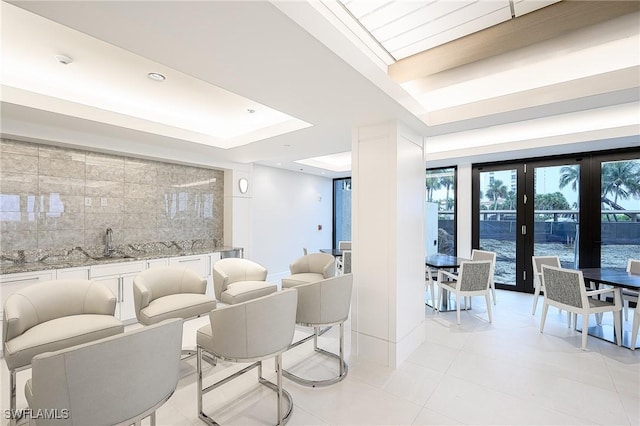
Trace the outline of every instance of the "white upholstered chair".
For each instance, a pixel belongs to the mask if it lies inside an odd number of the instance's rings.
[[[325,253],[311,253],[295,260],[290,266],[290,271],[291,275],[286,277],[282,278],[282,288],[290,288],[305,283],[317,281],[335,276],[336,272],[335,265],[336,263],[333,255]]]
[[[493,273],[493,263],[489,260],[483,260],[479,261],[465,261],[461,262],[457,275],[443,270],[438,271],[439,294],[438,299],[438,307],[442,304],[444,291],[448,291],[456,295],[456,301],[457,323],[460,324],[460,312],[461,298],[484,295],[486,300],[489,323],[492,319],[490,292],[490,286]]]
[[[353,275],[349,273],[322,280],[296,286],[298,301],[297,305],[296,324],[313,328],[313,334],[293,343],[290,348],[296,347],[312,339],[314,340],[314,350],[321,354],[329,356],[339,361],[338,376],[324,380],[311,380],[300,377],[284,369],[283,374],[288,378],[300,384],[313,387],[330,385],[342,380],[347,375],[348,367],[344,359],[344,323],[348,318],[351,302]],[[321,327],[329,327],[325,331],[333,325],[339,325],[340,329],[339,346],[339,356],[333,353],[318,347],[318,336],[322,334]]]
[[[114,316],[116,299],[112,292],[102,284],[86,280],[54,280],[31,285],[10,295],[5,302],[3,316],[3,353],[9,372],[10,410],[16,410],[16,372],[29,367],[33,357],[41,353],[55,351],[124,332],[124,324]]]
[[[640,309],[638,306],[638,291],[634,291],[629,289],[622,289],[622,296],[624,304],[625,322],[628,318],[629,302],[634,302],[636,305],[633,315],[633,322],[630,347],[635,350],[638,334],[640,327]],[[640,260],[633,259],[629,259],[626,270],[630,273],[640,275]]]
[[[151,425],[155,425],[155,412],[174,392],[180,376],[180,361],[182,337],[182,320],[171,319],[146,327],[76,346],[35,356],[32,362],[32,377],[25,385],[25,395],[32,413],[54,413],[59,419],[35,418],[35,425],[79,426],[94,425],[121,425],[138,424],[141,419],[151,416]]]
[[[205,294],[207,281],[195,272],[187,267],[169,266],[162,266],[148,269],[140,273],[134,278],[133,287],[135,313],[138,320],[142,325],[150,325],[171,318],[180,318],[185,320],[208,314],[211,310],[216,308],[216,301]]]
[[[236,304],[220,307],[210,313],[210,324],[197,330],[197,384],[198,412],[199,418],[209,425],[217,424],[210,416],[203,411],[203,395],[217,388],[254,368],[258,368],[258,378],[259,382],[277,393],[277,416],[279,425],[287,423],[293,408],[292,396],[282,388],[282,375],[281,360],[282,354],[291,344],[295,330],[297,295],[295,289],[287,289],[269,295]],[[223,360],[242,363],[253,362],[249,366],[205,388],[203,386],[202,361],[203,351]],[[276,358],[277,385],[262,377],[262,361],[269,358]],[[283,408],[283,396],[287,403],[287,407]]]
[[[543,332],[547,312],[550,304],[568,312],[582,315],[582,349],[586,350],[589,320],[589,314],[601,314],[605,312],[612,312],[614,317],[614,325],[618,347],[621,345],[621,317],[617,314],[622,308],[620,291],[616,288],[609,288],[588,291],[585,286],[584,279],[581,271],[546,265],[542,265],[542,272],[544,291],[544,302],[540,328],[540,332]],[[614,299],[613,303],[591,296],[600,296],[608,293],[613,293]]]
[[[268,271],[264,267],[257,263],[247,259],[241,258],[226,258],[215,262],[213,269],[213,274],[214,290],[216,299],[225,304],[235,304],[270,294],[277,291],[277,285],[274,283],[266,282]]]

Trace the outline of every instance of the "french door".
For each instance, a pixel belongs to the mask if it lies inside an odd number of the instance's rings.
[[[610,267],[623,269],[629,257],[640,258],[640,153],[636,150],[569,156],[495,164],[474,165],[472,187],[473,216],[472,237],[473,247],[497,252],[495,279],[498,288],[527,292],[533,292],[532,255],[559,255],[563,267]]]

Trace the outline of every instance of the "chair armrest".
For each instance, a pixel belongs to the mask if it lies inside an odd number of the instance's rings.
[[[222,292],[226,290],[228,284],[229,276],[225,272],[218,268],[217,269],[214,264],[213,275],[214,293],[217,300],[220,301]]]
[[[447,271],[441,270],[439,270],[438,273],[438,282],[442,281],[441,280],[440,277],[442,276],[446,276],[452,280],[453,281],[457,281],[459,277],[457,275]]]
[[[620,288],[614,288],[607,288],[596,290],[586,291],[586,296],[589,297],[602,294],[609,293],[614,293],[614,305],[619,308],[621,308],[621,293],[622,293]]]
[[[325,278],[329,278],[335,276],[336,270],[335,271],[336,265],[336,263],[335,258],[334,260],[326,265],[323,269],[323,275]]]
[[[5,302],[3,316],[3,341],[6,342],[24,333],[25,331],[39,323],[37,313],[32,304],[22,295],[18,293],[8,297]]]
[[[137,276],[133,283],[134,307],[135,313],[138,320],[140,320],[139,315],[141,310],[147,307],[152,299],[152,293],[141,281]]]
[[[93,281],[90,285],[85,297],[83,309],[84,313],[89,314],[93,314],[114,315],[117,301],[116,298],[108,288],[102,284]]]

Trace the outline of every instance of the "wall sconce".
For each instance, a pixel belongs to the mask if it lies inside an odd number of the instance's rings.
[[[245,178],[240,178],[238,181],[238,186],[240,193],[244,194],[247,193],[248,189],[248,180]]]

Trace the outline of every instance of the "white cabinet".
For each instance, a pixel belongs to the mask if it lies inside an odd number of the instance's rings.
[[[135,314],[133,296],[133,281],[136,275],[145,269],[145,261],[136,261],[132,262],[127,262],[102,265],[95,265],[90,267],[90,279],[103,284],[109,288],[117,298],[117,303],[115,316],[124,322],[131,322],[135,321]]]

